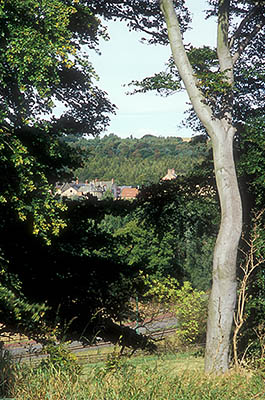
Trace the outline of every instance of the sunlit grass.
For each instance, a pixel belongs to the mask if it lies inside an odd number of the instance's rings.
[[[75,368],[60,369],[48,364],[45,369],[40,366],[31,366],[30,364],[18,365],[15,370],[15,383],[9,395],[17,400],[128,400],[260,400],[265,399],[264,373],[244,371],[237,373],[233,371],[223,376],[217,377],[205,375],[203,371],[203,358],[190,353],[167,354],[160,356],[151,355],[139,356],[132,358],[120,357],[117,350],[109,354],[109,356],[105,362],[84,365],[80,374]]]
[[[119,357],[118,351],[114,352],[104,352],[105,357],[110,357],[115,356],[122,361],[123,359],[126,360],[126,364],[133,367],[142,368],[148,367],[149,368],[156,368],[157,370],[161,370],[171,375],[173,375],[179,372],[187,370],[194,369],[202,371],[203,369],[204,361],[202,357],[198,357],[189,352],[183,353],[174,354],[154,355],[141,355],[130,358],[122,357],[124,356]],[[100,361],[102,362],[85,364],[84,367],[84,371],[88,373],[90,369],[102,367],[107,364],[106,361]]]

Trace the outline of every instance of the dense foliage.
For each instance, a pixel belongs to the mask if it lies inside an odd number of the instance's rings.
[[[105,128],[114,109],[104,93],[95,86],[96,75],[82,46],[93,50],[97,47],[99,35],[105,35],[95,15],[101,14],[106,18],[116,17],[129,20],[129,26],[134,29],[143,28],[153,42],[167,42],[166,33],[157,1],[67,1],[9,0],[0,3],[1,54],[0,59],[0,172],[0,217],[1,240],[0,247],[0,317],[7,330],[23,332],[43,340],[47,334],[89,340],[101,330],[106,320],[112,318],[118,322],[128,316],[130,296],[143,294],[144,289],[137,278],[140,270],[159,280],[169,275],[177,278],[181,284],[187,278],[196,290],[209,290],[211,261],[218,223],[218,203],[213,179],[210,143],[203,137],[197,137],[186,143],[180,138],[158,138],[148,135],[140,139],[121,139],[114,135],[91,139],[79,138],[84,134],[96,135]],[[246,186],[250,193],[251,203],[246,203],[246,216],[250,209],[261,209],[264,202],[264,134],[264,119],[258,114],[263,105],[264,77],[261,58],[257,58],[263,44],[258,36],[257,46],[252,47],[236,72],[236,86],[245,96],[238,96],[235,117],[241,128],[247,117],[253,117],[242,130],[241,139],[237,142],[241,157],[242,194]],[[146,185],[135,203],[107,199],[103,201],[63,202],[54,197],[52,183],[69,180],[74,175],[82,180],[98,178],[108,180],[112,178],[120,185]],[[209,102],[220,101],[219,85],[221,76],[212,72],[216,59],[216,50],[190,48],[189,54],[196,71]],[[250,284],[252,298],[248,307],[249,325],[251,332],[264,317],[264,271],[260,268]],[[147,88],[165,91],[179,89],[179,80],[171,63],[168,68],[171,75],[156,76],[155,87]],[[178,5],[183,31],[190,20],[183,1],[179,1]],[[174,182],[159,182],[169,168],[174,168],[178,177]],[[60,104],[62,114],[57,117],[53,113],[56,104]],[[189,122],[195,128],[201,128],[191,113]],[[255,61],[255,80],[249,73],[249,67]],[[259,251],[264,257],[264,249],[260,244]],[[261,243],[264,235],[261,229]],[[247,339],[254,337],[247,333]]]
[[[90,180],[97,178],[104,180],[109,180],[113,178],[118,185],[144,185],[154,183],[158,183],[162,177],[166,175],[168,169],[175,168],[175,173],[179,176],[189,176],[197,165],[201,167],[211,155],[211,145],[206,143],[206,138],[200,136],[192,138],[190,141],[186,141],[181,138],[169,137],[157,137],[150,135],[146,135],[140,139],[136,139],[132,137],[124,139],[112,134],[99,138],[78,140],[73,138],[68,138],[67,141],[79,154],[83,154],[84,160],[84,166],[76,170],[75,173],[81,181]]]
[[[0,287],[1,297],[1,322],[14,330],[35,330],[42,334],[42,316],[47,308],[44,304],[45,298],[40,298],[40,305],[35,297],[28,295],[28,289],[35,286],[31,280],[31,265],[37,268],[39,259],[37,249],[44,248],[39,254],[48,253],[52,240],[66,225],[65,215],[66,207],[54,198],[51,185],[58,179],[69,179],[72,169],[80,164],[80,157],[60,139],[67,133],[84,133],[97,134],[108,124],[109,118],[107,114],[115,110],[104,93],[95,86],[96,75],[82,46],[86,45],[90,49],[96,49],[99,35],[104,34],[99,25],[99,20],[93,16],[86,5],[78,5],[76,1],[65,2],[61,0],[52,1],[25,0],[27,1],[8,0],[0,3],[0,22],[1,44],[0,67],[0,165],[1,173],[0,183],[1,191],[0,195],[1,235],[0,249],[1,277]],[[58,116],[52,115],[56,106],[60,108]]]
[[[97,48],[98,36],[105,33],[83,0],[66,3],[60,0],[50,1],[28,0],[22,3],[18,1],[2,2],[0,18],[2,52],[0,60],[1,80],[0,100],[1,104],[0,164],[1,168],[1,320],[6,329],[26,333],[44,339],[46,332],[64,332],[65,326],[72,319],[71,332],[79,335],[98,310],[103,310],[105,314],[120,320],[128,299],[133,291],[133,281],[140,267],[156,273],[155,257],[150,252],[150,261],[144,265],[138,260],[134,270],[123,248],[123,231],[108,233],[100,224],[107,213],[121,220],[120,229],[125,230],[124,215],[129,212],[126,204],[113,205],[102,202],[100,206],[94,202],[83,204],[74,203],[64,204],[53,196],[51,183],[68,179],[81,160],[77,147],[70,145],[65,135],[96,134],[108,124],[108,113],[114,110],[103,92],[94,85],[95,73],[84,50],[84,44],[90,49]],[[197,158],[201,164],[207,152],[205,145],[176,149],[179,140],[168,140],[168,149],[164,150],[164,143],[149,144],[155,138],[145,138],[142,144],[135,140],[129,141],[130,150],[126,153],[127,144],[119,142],[124,159],[131,155],[134,160],[144,159],[151,151],[153,164],[158,161],[159,155],[175,157],[177,152],[186,153],[184,158]],[[154,168],[150,175],[150,162],[144,177],[140,178],[139,171],[128,177],[128,168],[121,177],[113,170],[112,174],[126,184],[157,182],[166,171],[170,160],[165,159],[159,170]],[[159,249],[161,239],[152,239],[154,252],[161,259],[160,274],[173,269],[174,251],[167,249],[169,238],[164,238],[164,254]],[[102,139],[105,161],[114,155],[118,144],[115,136]],[[88,147],[101,140],[84,140],[86,150],[93,154],[96,150]],[[52,112],[56,104],[61,106],[62,114],[57,117]],[[92,173],[107,179],[106,174],[94,167]],[[91,8],[96,13],[95,4],[91,2]],[[117,5],[112,11],[119,12]],[[182,163],[182,174],[186,172]],[[134,217],[129,217],[131,225]],[[77,146],[83,146],[82,140]]]

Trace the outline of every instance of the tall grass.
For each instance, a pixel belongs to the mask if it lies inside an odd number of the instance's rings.
[[[152,362],[137,360],[122,359],[114,353],[103,365],[99,366],[77,369],[75,364],[72,370],[68,364],[67,368],[48,362],[35,366],[24,364],[17,365],[14,370],[15,381],[9,395],[17,400],[155,400],[263,400],[265,396],[265,374],[261,372],[249,372],[243,371],[239,373],[233,372],[220,377],[208,376],[203,373],[201,369],[191,369],[183,369],[178,366],[177,359],[172,357],[168,361],[166,368],[163,367],[164,361],[160,359]],[[177,372],[173,373],[174,367]],[[170,370],[170,360],[172,361]]]
[[[4,349],[3,342],[0,342],[0,399],[5,397],[5,396],[9,394],[9,392],[10,388],[14,386],[13,385],[15,378],[14,370],[12,367],[12,361],[10,356],[8,352]]]

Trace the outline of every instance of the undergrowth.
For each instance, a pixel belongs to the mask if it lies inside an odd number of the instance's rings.
[[[149,363],[147,357],[141,362],[142,358],[132,359],[124,358],[117,352],[112,353],[103,365],[81,368],[73,357],[68,357],[66,352],[62,349],[57,352],[52,348],[52,356],[35,365],[23,363],[13,366],[13,380],[9,390],[9,396],[18,400],[125,400],[254,400],[261,400],[265,398],[264,372],[243,370],[238,372],[232,371],[222,376],[217,377],[204,375],[202,369],[192,369],[194,358],[190,358],[190,369],[180,369],[176,363],[185,360],[181,354],[168,359],[161,357]]]

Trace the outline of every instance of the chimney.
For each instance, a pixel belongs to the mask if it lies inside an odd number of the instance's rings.
[[[77,176],[76,180],[76,184],[79,184],[79,178]]]

